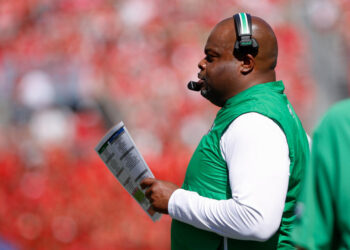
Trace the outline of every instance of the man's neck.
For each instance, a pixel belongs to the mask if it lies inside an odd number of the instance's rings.
[[[274,70],[272,70],[267,72],[261,73],[256,72],[253,76],[252,74],[251,77],[247,77],[245,86],[246,86],[245,90],[255,85],[263,83],[272,82],[276,81],[276,75]]]
[[[244,82],[242,82],[241,87],[239,90],[234,93],[230,93],[232,94],[228,96],[225,102],[223,102],[222,106],[221,105],[217,105],[221,107],[224,105],[227,100],[240,93],[256,85],[269,82],[273,82],[276,81],[276,76],[275,71],[270,71],[263,74],[256,74],[249,76],[247,75]]]

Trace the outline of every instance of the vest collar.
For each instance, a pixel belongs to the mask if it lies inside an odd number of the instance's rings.
[[[253,94],[259,92],[266,92],[264,91],[275,92],[281,94],[283,94],[285,89],[284,85],[282,81],[273,81],[275,82],[270,82],[258,84],[251,87],[241,92],[227,100],[223,108],[231,106],[232,107],[248,98]]]

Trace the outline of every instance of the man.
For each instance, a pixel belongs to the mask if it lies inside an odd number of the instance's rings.
[[[297,245],[306,249],[328,249],[332,250],[341,249],[350,249],[350,158],[350,99],[339,102],[333,106],[322,119],[314,132],[311,155],[311,160],[305,173],[305,180],[297,210],[298,213],[295,228],[293,231],[293,239]]]
[[[154,179],[145,179],[141,184],[143,188],[149,187],[146,193],[156,211],[167,213],[173,218],[171,232],[171,249],[260,249],[292,248],[289,234],[294,216],[293,212],[296,197],[299,193],[302,169],[308,157],[308,144],[305,132],[292,107],[283,93],[284,87],[281,81],[275,82],[275,69],[278,51],[276,38],[272,29],[266,22],[256,16],[250,18],[249,14],[240,13],[217,24],[209,36],[205,48],[205,57],[199,63],[199,86],[202,95],[214,104],[221,107],[208,134],[204,135],[190,161],[182,188],[168,182]],[[239,26],[252,23],[251,31],[246,27],[253,37],[243,37]]]

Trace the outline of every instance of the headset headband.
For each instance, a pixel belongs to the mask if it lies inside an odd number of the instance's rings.
[[[233,16],[233,18],[235,23],[236,33],[236,37],[237,37],[235,45],[235,53],[240,53],[240,54],[249,52],[255,54],[256,55],[258,51],[258,46],[259,48],[257,41],[253,38],[252,37],[252,26],[251,15],[247,13],[238,13]]]

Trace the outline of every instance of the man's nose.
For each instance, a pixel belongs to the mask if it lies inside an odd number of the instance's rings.
[[[203,60],[202,58],[198,64],[198,68],[201,70],[204,70],[206,67],[205,61],[203,57]]]

